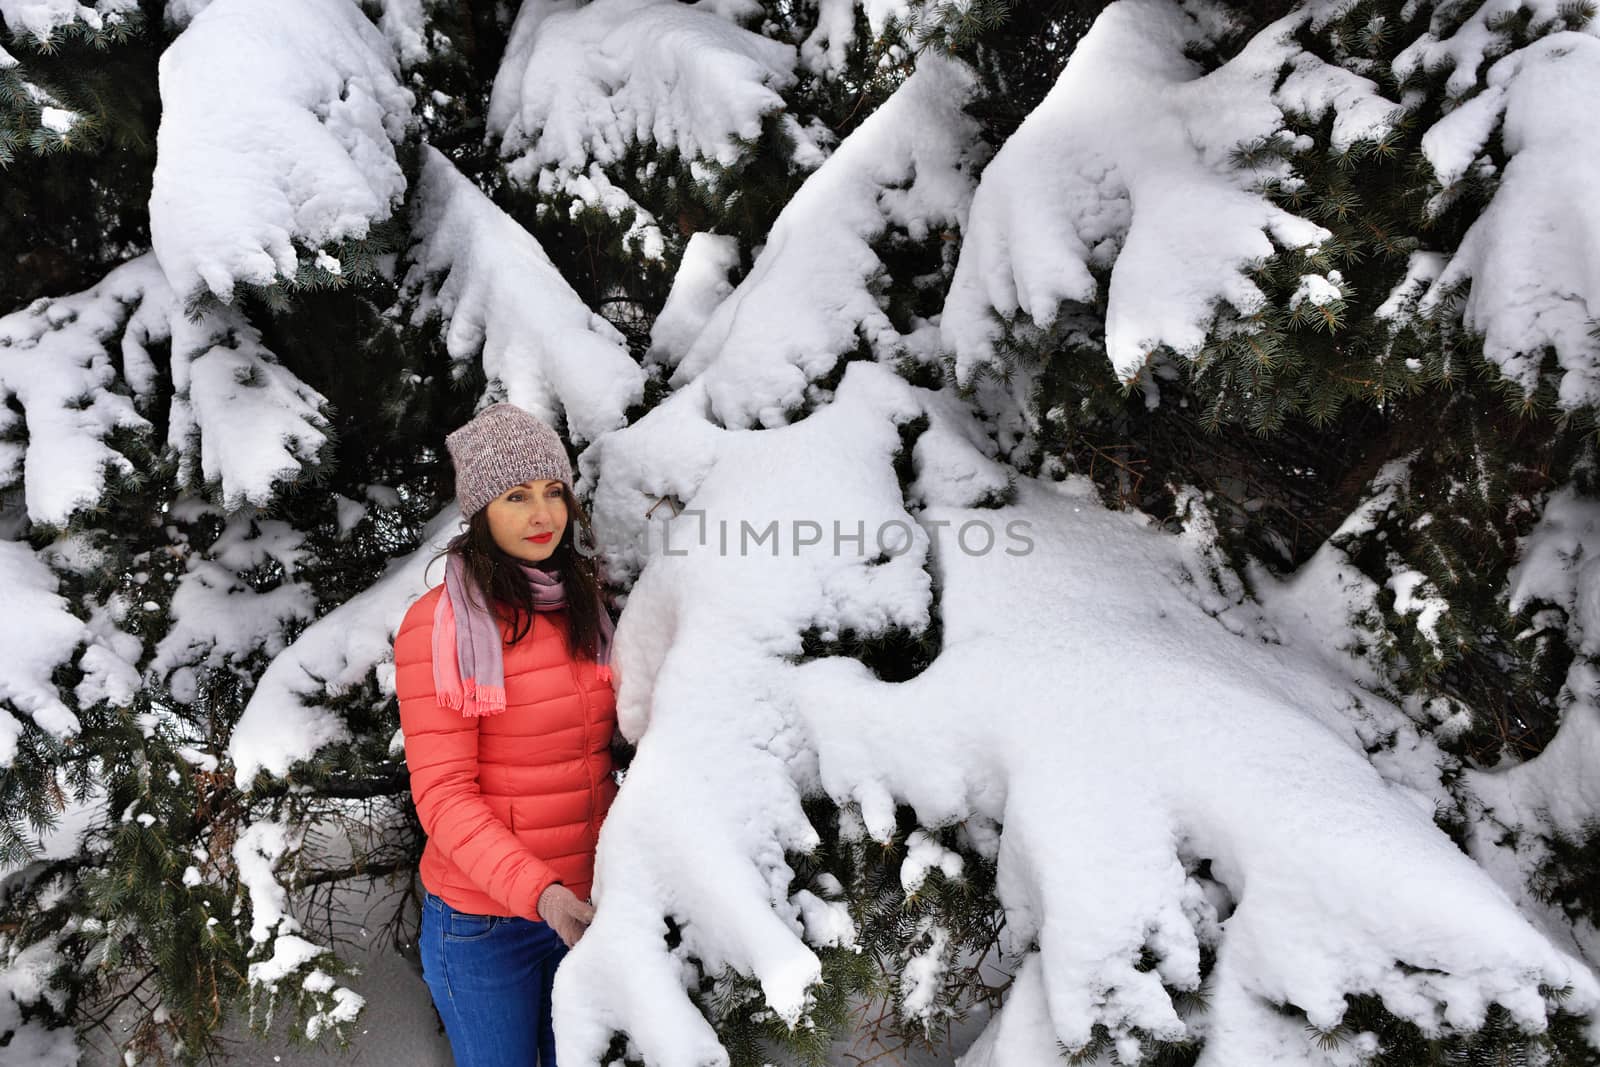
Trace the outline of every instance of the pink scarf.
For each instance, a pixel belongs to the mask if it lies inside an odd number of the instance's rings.
[[[470,579],[460,556],[452,552],[447,558],[443,593],[436,604],[432,642],[434,678],[439,703],[461,711],[466,716],[488,716],[506,710],[502,630],[491,612],[469,593]],[[521,566],[532,587],[535,611],[558,611],[567,605],[560,577],[527,563]],[[603,602],[598,607],[599,635],[596,658],[598,677],[610,681],[609,658],[614,627]]]

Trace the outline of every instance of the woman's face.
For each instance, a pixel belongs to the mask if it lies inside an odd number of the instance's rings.
[[[560,481],[540,480],[514,486],[486,505],[486,515],[492,538],[498,547],[512,557],[527,562],[538,563],[549,559],[561,541],[568,522],[568,511]]]

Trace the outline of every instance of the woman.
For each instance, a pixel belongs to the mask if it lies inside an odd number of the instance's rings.
[[[413,796],[427,840],[420,871],[425,896],[420,939],[424,974],[459,1067],[554,1067],[555,1058],[549,999],[556,967],[593,918],[589,897],[598,830],[615,793],[609,747],[616,719],[609,664],[612,629],[590,559],[574,549],[574,538],[588,523],[571,491],[571,466],[555,430],[519,408],[503,403],[490,406],[445,439],[456,471],[457,500],[469,527],[446,547],[445,581],[411,606],[395,639],[396,684]]]

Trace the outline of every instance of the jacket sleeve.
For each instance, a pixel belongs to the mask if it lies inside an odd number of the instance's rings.
[[[412,793],[422,828],[443,854],[487,894],[513,914],[538,921],[537,903],[544,890],[559,880],[555,871],[523,844],[482,799],[478,778],[479,720],[437,702],[431,663],[431,611],[415,610],[406,617],[396,641],[396,686]],[[413,609],[426,607],[421,601]]]

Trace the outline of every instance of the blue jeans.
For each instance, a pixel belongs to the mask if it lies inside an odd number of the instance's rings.
[[[445,1027],[457,1067],[557,1067],[551,1012],[551,995],[555,971],[568,949],[549,925],[517,917],[485,916],[458,911],[430,892],[424,898],[419,944],[425,980]]]

